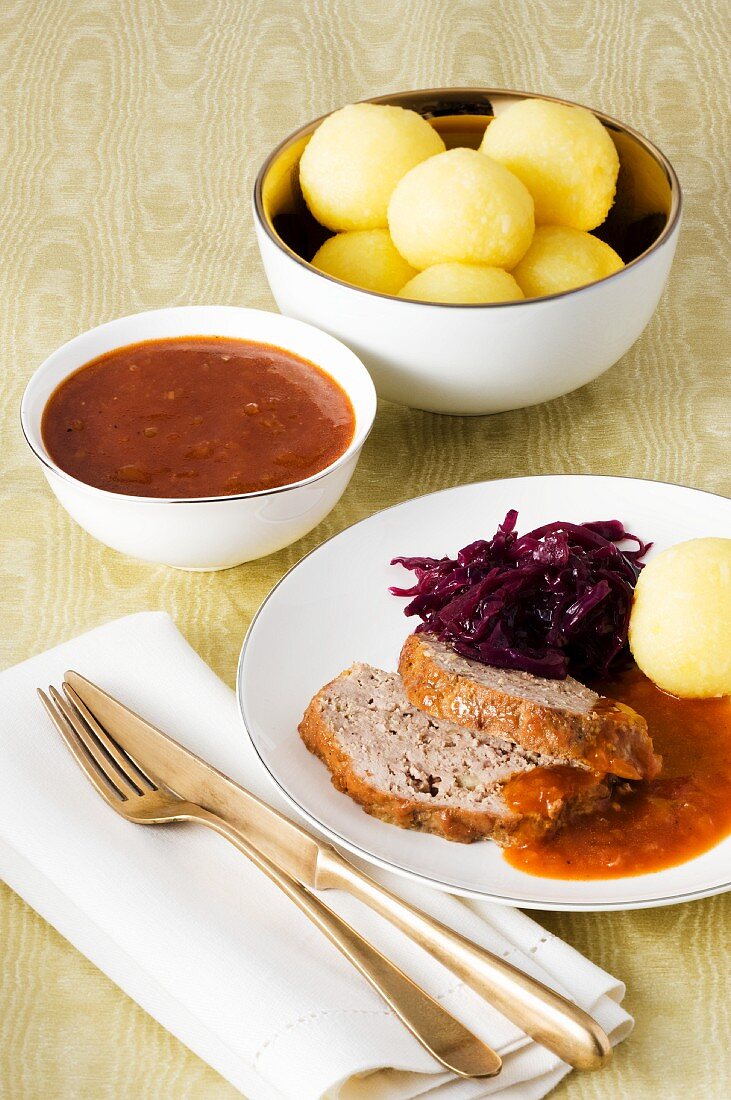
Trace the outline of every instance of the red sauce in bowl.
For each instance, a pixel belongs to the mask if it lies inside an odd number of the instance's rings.
[[[43,442],[52,460],[65,472],[90,485],[116,493],[136,496],[186,498],[225,496],[270,489],[301,481],[325,469],[346,451],[354,436],[355,418],[351,402],[341,387],[320,368],[288,351],[269,345],[230,338],[192,336],[149,341],[119,348],[89,362],[59,384],[44,408],[41,427]]]
[[[601,689],[609,696],[632,707],[646,718],[655,749],[663,758],[662,772],[656,779],[630,784],[620,782],[608,807],[572,821],[551,839],[504,851],[504,856],[511,865],[530,874],[563,879],[607,879],[656,871],[687,861],[712,847],[731,832],[731,699],[685,700],[665,694],[634,668],[618,681]],[[531,809],[537,794],[528,789],[524,793]],[[517,787],[513,796],[521,797]]]

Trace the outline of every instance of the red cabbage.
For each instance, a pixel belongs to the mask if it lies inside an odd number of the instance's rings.
[[[627,638],[633,591],[650,544],[627,532],[618,519],[578,524],[560,521],[544,525],[521,536],[515,530],[518,512],[511,509],[491,540],[477,540],[460,550],[456,558],[398,557],[391,561],[415,573],[417,582],[410,588],[390,587],[391,594],[411,599],[404,614],[422,619],[416,630],[435,634],[460,654],[488,665],[526,671],[538,676],[562,680],[570,673],[581,679],[608,678],[631,662]],[[632,548],[618,548],[623,541],[637,544]]]

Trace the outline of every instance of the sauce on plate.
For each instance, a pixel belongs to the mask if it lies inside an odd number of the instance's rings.
[[[508,780],[502,788],[503,797],[508,806],[524,815],[550,816],[551,807],[559,801],[568,798],[575,799],[596,785],[596,777],[593,772],[568,765],[555,765],[543,767],[538,767],[526,772],[519,773]]]
[[[354,436],[355,416],[348,396],[330,376],[313,364],[279,347],[236,339],[192,336],[149,341],[119,348],[89,362],[60,383],[47,402],[42,419],[42,437],[49,455],[63,471],[92,486],[125,495],[184,498],[224,496],[266,490],[300,481],[326,468],[346,451]]]
[[[619,783],[608,807],[578,818],[553,837],[503,852],[510,865],[534,875],[566,879],[606,879],[653,872],[682,863],[706,851],[731,832],[731,698],[684,700],[665,694],[636,669],[631,670],[615,683],[602,688],[611,697],[635,709],[646,718],[654,746],[663,759],[662,773],[655,779],[631,785]],[[528,786],[525,791],[513,790],[516,808],[522,808],[521,793],[528,813],[540,796]]]

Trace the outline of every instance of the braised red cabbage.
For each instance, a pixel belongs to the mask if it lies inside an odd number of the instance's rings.
[[[608,678],[631,662],[627,638],[633,591],[650,544],[627,532],[618,519],[578,524],[560,521],[546,524],[521,536],[515,530],[518,512],[511,509],[491,540],[478,540],[461,549],[456,558],[398,557],[391,561],[415,573],[417,582],[410,588],[390,587],[391,594],[410,599],[404,614],[422,619],[416,630],[434,633],[465,657],[498,667],[522,670],[544,678],[563,679],[570,673],[581,679]],[[619,543],[635,543],[635,547],[620,549]]]

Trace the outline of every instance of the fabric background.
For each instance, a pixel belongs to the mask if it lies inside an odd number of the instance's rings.
[[[518,474],[580,472],[631,475],[730,492],[731,393],[724,363],[728,251],[729,45],[722,6],[708,0],[416,0],[6,0],[0,7],[0,397],[2,664],[11,664],[117,615],[143,609],[167,609],[195,648],[231,684],[244,628],[264,595],[288,567],[319,541],[377,509],[450,484]],[[350,101],[391,90],[453,84],[519,87],[573,98],[617,116],[658,142],[677,168],[686,196],[684,226],[669,288],[645,335],[622,361],[594,384],[550,404],[489,418],[453,419],[384,405],[350,488],[339,506],[308,539],[268,559],[220,574],[190,574],[132,562],[104,548],[76,528],[52,498],[20,435],[17,410],[23,387],[36,365],[56,346],[86,328],[127,312],[182,303],[231,303],[273,308],[254,243],[249,196],[258,165],[272,146],[300,123]],[[4,1100],[230,1100],[236,1093],[132,1003],[6,888],[0,886],[0,1097]],[[553,1095],[565,1100],[719,1097],[730,1078],[728,972],[731,896],[631,914],[541,914],[544,924],[625,982],[637,1030],[600,1075],[571,1075]]]

